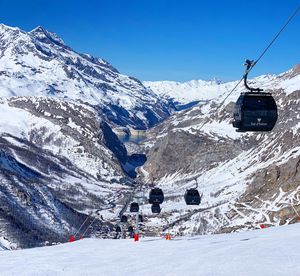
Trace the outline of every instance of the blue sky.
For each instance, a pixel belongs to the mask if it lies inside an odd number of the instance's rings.
[[[249,1],[237,0],[200,1],[192,0],[110,0],[88,1],[38,0],[32,1],[0,0],[0,21],[6,25],[17,26],[24,30],[28,31],[39,25],[58,34],[67,44],[77,51],[90,54],[104,58],[114,65],[122,73],[134,76],[142,80],[171,80],[184,81],[192,79],[210,79],[215,77],[224,80],[239,79],[243,72],[242,64],[245,58],[256,59],[262,50],[268,43],[293,11],[299,4],[299,0],[253,0]],[[253,71],[252,76],[269,73],[277,73],[287,70],[300,61],[300,15],[298,15],[285,32]]]

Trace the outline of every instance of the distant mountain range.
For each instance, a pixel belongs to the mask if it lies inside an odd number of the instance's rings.
[[[171,100],[180,105],[187,104],[192,102],[201,101],[206,101],[216,99],[222,95],[228,93],[236,85],[237,81],[223,82],[219,80],[212,80],[208,81],[202,80],[192,80],[186,82],[164,81],[144,81],[143,84],[154,92],[159,96],[163,98]],[[271,85],[275,85],[275,88],[285,87],[286,88],[292,89],[291,85],[297,85],[298,80],[299,82],[299,77],[293,79],[294,84],[287,80],[283,82],[279,79],[277,75],[272,75],[268,74],[270,75],[265,75],[254,78],[250,81],[256,85],[269,89]],[[297,71],[299,66],[296,65],[293,71]],[[288,74],[288,72],[284,72],[282,75]]]
[[[230,83],[224,83],[220,81],[214,80],[210,81],[200,80],[193,80],[185,82],[165,81],[144,81],[143,84],[148,88],[149,88],[161,97],[171,99],[180,104],[187,104],[191,102],[200,101],[205,101],[213,99],[217,97],[233,85]]]

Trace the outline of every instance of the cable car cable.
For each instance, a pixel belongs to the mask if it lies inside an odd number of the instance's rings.
[[[245,76],[246,75],[250,73],[253,68],[262,58],[271,47],[278,38],[286,28],[289,24],[296,16],[299,13],[300,9],[300,4],[290,16],[286,22],[267,46],[262,52],[256,60],[250,67],[239,81],[234,87],[227,95],[218,106],[217,105],[216,112],[222,106],[227,99],[236,89],[243,80]],[[200,131],[207,122],[205,122],[196,130]]]
[[[276,35],[265,49],[257,59],[251,68],[250,67],[248,74],[252,69],[261,59],[273,44],[281,34],[286,28],[293,19],[297,15],[300,10],[300,4],[296,9],[291,15],[283,26],[278,32]]]
[[[75,238],[77,236],[84,225],[90,217],[92,213],[91,211],[86,218],[80,226],[74,235]]]
[[[97,218],[98,217],[94,217],[90,224],[85,228],[87,229],[83,232],[82,236],[84,237],[87,232]]]

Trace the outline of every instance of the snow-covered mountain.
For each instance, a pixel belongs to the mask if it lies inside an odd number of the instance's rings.
[[[166,99],[172,100],[175,104],[180,105],[186,105],[192,103],[196,103],[200,101],[205,102],[215,99],[219,98],[223,94],[225,94],[232,90],[232,88],[236,85],[237,81],[223,82],[219,80],[206,81],[204,80],[193,80],[185,82],[165,81],[144,81],[143,84],[147,87],[153,91],[159,96]],[[276,82],[278,76],[269,74],[270,75],[265,75],[254,78],[249,82],[267,89]],[[296,79],[294,84],[289,82],[288,81],[284,84],[279,81],[279,87],[283,86],[289,89],[293,89],[293,84],[297,85],[297,81],[300,79]],[[283,73],[285,74],[289,72]]]
[[[143,84],[154,92],[161,97],[171,99],[179,104],[187,104],[191,102],[200,101],[205,101],[213,99],[217,97],[232,86],[230,83],[224,83],[220,81],[216,80],[209,81],[201,80],[192,80],[186,82],[164,81],[144,81]]]
[[[2,185],[0,191],[1,210],[0,215],[0,242],[4,241],[12,247],[30,247],[40,245],[47,241],[66,241],[70,234],[74,234],[84,220],[90,221],[96,219],[91,229],[87,229],[86,234],[92,233],[102,235],[99,225],[105,224],[109,229],[127,204],[134,189],[133,177],[135,167],[143,161],[143,155],[130,155],[114,133],[111,126],[123,126],[140,129],[146,128],[169,116],[169,108],[166,103],[135,79],[121,74],[106,61],[87,55],[78,54],[65,44],[58,36],[39,27],[28,33],[17,28],[13,28],[0,24],[0,139],[1,143],[0,158],[0,177]],[[91,212],[91,218],[86,218]],[[99,214],[103,219],[99,221]]]
[[[172,107],[149,89],[145,88],[139,80],[120,73],[111,64],[100,58],[96,58],[86,54],[79,54],[66,45],[57,35],[46,30],[42,27],[38,27],[30,32],[25,32],[17,28],[10,27],[0,24],[0,96],[4,97],[21,96],[43,96],[52,97],[63,100],[72,100],[89,104],[93,107],[112,124],[131,127],[137,129],[145,129],[168,117]]]
[[[260,224],[271,225],[278,225],[296,222],[300,212],[300,175],[299,171],[300,157],[300,76],[299,65],[282,74],[275,76],[262,76],[249,81],[274,94],[279,110],[279,119],[273,131],[269,133],[237,133],[231,124],[234,103],[244,88],[241,86],[218,108],[228,92],[226,90],[217,97],[205,104],[198,105],[174,115],[148,132],[148,139],[142,144],[147,156],[147,161],[140,171],[140,177],[150,185],[145,185],[145,190],[149,192],[151,180],[164,190],[166,200],[162,205],[162,216],[168,219],[168,224],[164,218],[159,219],[151,215],[149,207],[145,207],[149,216],[149,225],[158,230],[161,224],[171,228],[176,233],[205,233],[228,232],[243,229],[259,228]],[[199,185],[199,191],[203,193],[202,203],[197,207],[190,207],[185,205],[183,196],[186,189],[196,186],[196,178]],[[229,89],[236,83],[229,83]]]
[[[272,133],[236,133],[230,124],[233,106],[243,88],[238,88],[218,110],[217,107],[236,83],[204,82],[198,81],[179,89],[162,90],[156,94],[135,79],[121,74],[106,61],[86,55],[76,53],[54,34],[40,27],[28,33],[15,28],[0,25],[0,177],[1,181],[0,198],[0,245],[5,243],[9,247],[27,247],[40,245],[47,241],[54,242],[67,240],[70,234],[74,233],[85,219],[95,222],[92,228],[88,228],[86,234],[103,235],[102,229],[112,229],[120,214],[129,214],[128,206],[137,190],[148,195],[152,180],[164,190],[166,197],[160,217],[152,214],[146,199],[141,207],[144,217],[142,232],[148,235],[159,235],[163,229],[171,229],[175,234],[228,232],[244,229],[258,228],[260,224],[277,225],[295,222],[300,209],[300,177],[299,172],[300,140],[300,112],[299,108],[300,78],[300,66],[279,75],[265,75],[249,81],[274,93],[279,109],[279,120]],[[155,125],[153,129],[147,131],[147,140],[140,146],[130,147],[130,154],[114,133],[111,127],[145,129]],[[195,178],[204,197],[200,206],[191,208],[184,205],[183,196],[186,189],[195,185]],[[199,101],[204,102],[190,109],[176,113],[162,123],[158,123],[170,116],[170,111],[174,110],[173,104],[188,105]],[[144,163],[146,157],[142,154],[147,154],[147,162],[139,170],[137,183],[132,178],[135,167]]]

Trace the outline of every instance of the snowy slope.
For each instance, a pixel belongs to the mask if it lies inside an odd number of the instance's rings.
[[[10,27],[0,24],[0,96],[4,97],[21,96],[44,96],[53,97],[64,100],[82,102],[92,105],[105,118],[118,125],[144,129],[169,116],[169,105],[150,90],[145,88],[139,80],[120,73],[111,65],[103,59],[84,54],[77,53],[64,43],[57,35],[39,27],[27,33],[17,28]]]
[[[178,238],[168,241],[161,239],[143,239],[135,244],[132,240],[106,240],[88,239],[69,244],[26,250],[0,252],[0,259],[1,275],[133,275],[215,275],[268,275],[272,276],[281,275],[298,275],[300,267],[300,253],[297,246],[300,235],[300,224],[241,233]]]

